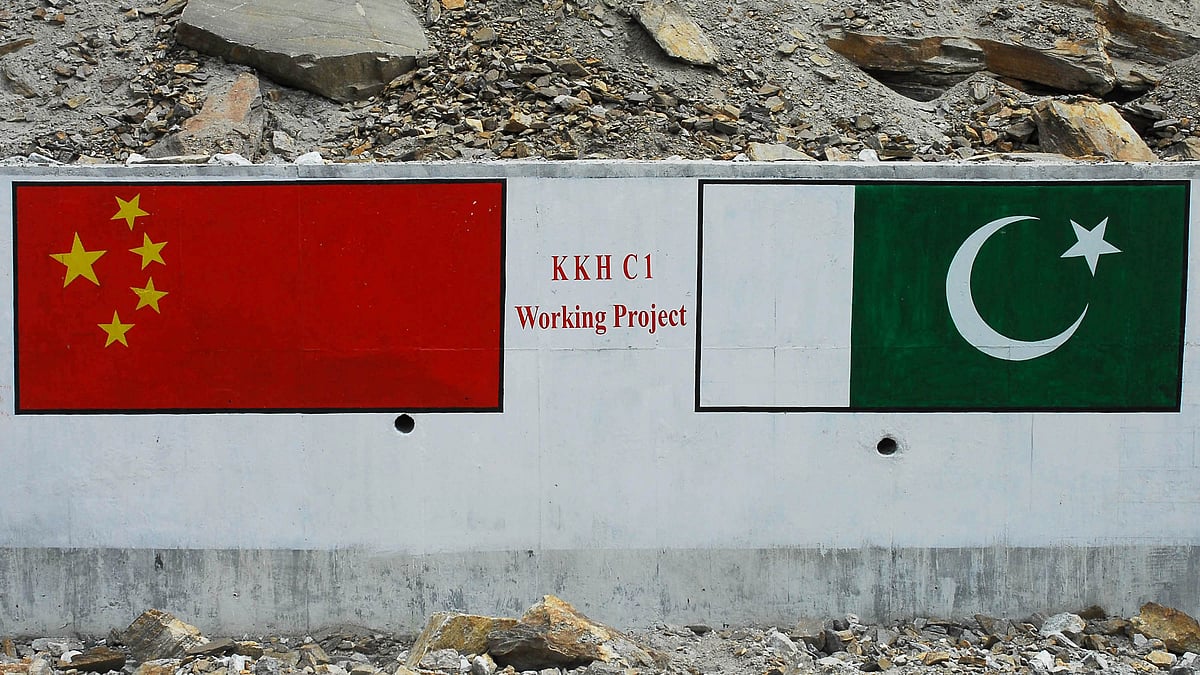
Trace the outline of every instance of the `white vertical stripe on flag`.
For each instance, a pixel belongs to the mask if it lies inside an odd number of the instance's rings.
[[[854,186],[761,183],[705,184],[703,192],[700,364],[700,406],[847,407],[850,402],[850,342],[852,297]]]

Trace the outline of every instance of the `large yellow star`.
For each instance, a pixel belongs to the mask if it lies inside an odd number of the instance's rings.
[[[114,342],[119,342],[127,347],[126,334],[135,324],[122,324],[116,311],[115,311],[110,324],[97,324],[107,335],[105,347],[109,346]]]
[[[131,290],[138,296],[139,300],[135,310],[148,306],[152,308],[156,313],[160,313],[158,302],[161,298],[169,293],[167,292],[156,290],[152,277],[148,281],[145,288],[141,288],[131,287]]]
[[[140,255],[142,259],[141,268],[144,269],[152,262],[156,262],[166,265],[161,255],[161,249],[169,242],[164,242],[154,243],[145,232],[143,235],[143,245],[129,250],[134,253]]]
[[[81,276],[91,281],[96,285],[100,284],[92,266],[106,251],[102,250],[92,251],[85,250],[76,231],[71,249],[68,253],[50,254],[52,258],[65,265],[67,269],[63,284],[64,288],[77,278]]]
[[[119,220],[124,219],[127,223],[130,230],[134,228],[136,218],[151,215],[141,209],[139,204],[140,200],[140,194],[138,194],[128,201],[123,200],[119,197],[115,197],[119,207],[119,211],[110,220]]]

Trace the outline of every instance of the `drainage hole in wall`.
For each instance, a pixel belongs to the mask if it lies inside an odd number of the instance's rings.
[[[397,431],[406,434],[411,433],[415,427],[415,421],[409,414],[402,414],[396,418],[394,425]]]
[[[885,456],[890,456],[898,452],[899,446],[896,440],[889,436],[884,436],[877,444],[876,449],[879,454]]]

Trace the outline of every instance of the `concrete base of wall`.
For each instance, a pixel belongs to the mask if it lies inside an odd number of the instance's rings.
[[[360,550],[196,550],[0,548],[0,634],[99,634],[124,626],[150,606],[171,611],[212,635],[252,632],[302,632],[333,624],[346,623],[414,633],[434,610],[459,610],[488,614],[518,615],[544,593],[559,594],[593,617],[623,628],[643,627],[657,621],[726,624],[775,622],[785,626],[802,616],[837,616],[851,611],[870,621],[915,616],[961,617],[980,612],[997,616],[1072,610],[1096,604],[1115,614],[1130,615],[1144,602],[1152,600],[1200,614],[1200,546],[1118,546],[1023,548],[998,546],[973,548],[750,549],[521,551],[457,553],[418,556]]]

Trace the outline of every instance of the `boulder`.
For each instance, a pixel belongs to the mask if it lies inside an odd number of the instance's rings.
[[[487,636],[491,632],[512,628],[518,621],[514,618],[501,618],[449,612],[440,612],[432,615],[410,650],[406,665],[411,668],[416,668],[426,654],[433,651],[451,649],[466,655],[477,655],[487,652],[488,642]]]
[[[250,65],[276,81],[313,92],[338,101],[361,100],[377,94],[394,78],[415,66],[418,59],[432,51],[417,16],[408,3],[383,0],[359,0],[350,4],[328,0],[259,0],[253,3],[234,0],[190,0],[174,31],[179,43],[229,61]]]
[[[719,57],[719,51],[717,47],[691,18],[682,7],[670,0],[649,0],[640,6],[636,16],[639,23],[645,28],[668,55],[696,65],[714,65]]]
[[[1075,158],[1100,157],[1115,161],[1140,162],[1157,161],[1156,156],[1112,105],[1089,101],[1070,103],[1059,100],[1046,99],[1033,107],[1033,116],[1038,128],[1039,143],[1042,149]]]
[[[1152,602],[1142,605],[1139,614],[1130,619],[1133,628],[1147,637],[1160,639],[1169,651],[1179,654],[1190,652],[1200,653],[1200,626],[1194,618],[1181,611]]]
[[[850,31],[843,31],[831,35],[826,41],[827,46],[863,68],[895,72],[922,72],[946,74],[965,74],[986,69],[983,50],[977,45],[966,39],[943,37],[917,37],[869,34]]]
[[[188,648],[209,642],[196,627],[182,621],[169,613],[150,608],[137,618],[118,638],[129,648],[135,660],[140,662],[183,657]]]
[[[99,646],[76,656],[70,660],[69,664],[64,664],[61,668],[88,672],[105,673],[112,671],[120,671],[124,667],[126,658],[123,653],[105,646]]]
[[[1039,634],[1043,637],[1047,637],[1060,634],[1074,640],[1079,638],[1086,626],[1086,622],[1080,616],[1070,613],[1060,613],[1049,617],[1045,620],[1039,630]]]
[[[1113,89],[1116,79],[1112,64],[1103,49],[1094,41],[1075,42],[1061,39],[1054,48],[1036,48],[1017,43],[977,38],[972,41],[983,49],[988,70],[1001,75],[1039,84],[1064,92],[1086,92],[1099,95],[1107,93]]]
[[[511,666],[519,671],[555,668],[571,669],[588,665],[596,661],[621,663],[632,667],[652,668],[656,666],[656,658],[619,631],[590,619],[564,601],[552,595],[548,595],[527,611],[517,623],[510,628],[494,631],[488,634],[488,651],[499,666]]]
[[[256,155],[263,134],[264,120],[258,78],[251,73],[242,73],[229,87],[210,94],[199,113],[183,122],[180,130],[157,143],[146,152],[152,158],[195,156],[207,157],[216,154],[233,153],[252,158]]]

